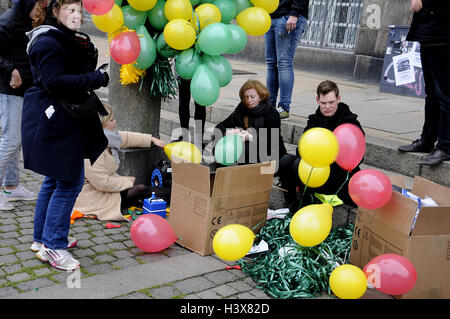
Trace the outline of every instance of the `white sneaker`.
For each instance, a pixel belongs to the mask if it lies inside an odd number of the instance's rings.
[[[33,200],[37,199],[37,194],[32,192],[28,190],[24,187],[20,185],[18,185],[18,187],[14,189],[8,190],[4,189],[3,192],[4,197],[9,201],[25,200],[26,201]]]
[[[1,193],[0,196],[0,210],[13,210],[14,208],[14,207],[11,203],[10,204],[6,198],[5,198],[3,193]]]
[[[80,267],[80,262],[72,257],[72,256],[68,251],[64,249],[56,250],[45,247],[45,245],[41,245],[40,250],[35,254],[39,259],[44,262],[48,262],[53,267],[60,270],[67,271],[72,271]]]
[[[69,236],[68,237],[68,242],[67,249],[72,248],[76,246],[78,241],[77,240],[76,238]],[[40,249],[42,245],[42,243],[34,241],[30,248],[33,252],[38,252]]]

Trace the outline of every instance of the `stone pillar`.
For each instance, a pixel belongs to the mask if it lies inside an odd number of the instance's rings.
[[[114,116],[118,123],[119,130],[151,134],[159,139],[159,132],[161,99],[152,99],[149,97],[150,87],[149,77],[145,77],[141,90],[139,92],[140,83],[123,86],[120,82],[119,78],[120,70],[120,65],[110,58],[110,76],[108,102],[112,107],[114,112]],[[136,176],[136,183],[150,184],[153,164],[157,161],[165,156],[163,150],[157,147],[153,146],[149,149],[129,149],[121,151],[119,155],[121,162],[118,174],[125,176]]]

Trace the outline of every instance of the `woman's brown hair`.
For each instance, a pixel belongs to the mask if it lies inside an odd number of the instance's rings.
[[[241,101],[246,105],[244,93],[249,89],[255,89],[260,97],[261,101],[267,100],[269,98],[270,94],[268,90],[265,85],[263,85],[260,81],[251,79],[245,82],[240,89],[239,94]]]

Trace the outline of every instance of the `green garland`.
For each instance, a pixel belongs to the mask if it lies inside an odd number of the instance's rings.
[[[158,53],[155,61],[147,70],[145,75],[141,81],[143,81],[145,77],[150,76],[150,88],[149,92],[150,98],[159,98],[165,101],[168,99],[172,99],[176,96],[178,89],[177,81],[172,71],[171,65],[168,59],[164,57],[159,54]]]
[[[281,219],[270,219],[257,236],[266,241],[269,247],[269,252],[261,254],[254,258],[243,258],[237,262],[243,271],[251,276],[256,283],[258,288],[275,298],[310,298],[320,296],[325,290],[329,295],[333,295],[329,285],[329,276],[337,264],[344,264],[348,260],[354,225],[350,224],[333,229],[325,241],[314,247],[302,247],[294,242],[289,232],[289,226],[292,216]],[[279,250],[284,247],[292,247],[290,252],[285,253],[284,257],[280,257]]]

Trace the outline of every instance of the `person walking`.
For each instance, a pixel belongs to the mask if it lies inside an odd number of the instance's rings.
[[[270,100],[273,106],[277,106],[278,91],[279,93],[279,101],[277,109],[281,119],[287,119],[289,116],[292,94],[294,86],[294,80],[293,61],[297,46],[301,36],[307,25],[309,0],[280,0],[278,8],[274,12],[270,14],[271,20],[271,25],[268,31],[265,35],[265,57],[267,69],[266,85],[270,93]]]
[[[96,70],[98,51],[87,35],[78,31],[81,25],[83,14],[83,8],[80,0],[52,0],[48,7],[44,23],[27,34],[30,39],[27,49],[32,67],[34,86],[25,92],[22,120],[23,155],[25,167],[45,176],[37,198],[34,221],[34,229],[32,250],[39,249],[36,255],[41,260],[60,270],[71,271],[81,266],[79,262],[66,250],[75,244],[68,237],[70,226],[70,218],[75,201],[84,183],[84,158],[89,159],[92,165],[108,145],[98,114],[94,114],[90,117],[76,118],[62,107],[62,99],[73,104],[89,96],[89,91],[108,85],[109,77],[103,66]],[[108,114],[99,100],[97,111],[102,114]]]
[[[416,163],[422,165],[435,166],[446,160],[450,160],[450,64],[448,60],[450,55],[450,1],[411,0],[410,7],[414,13],[410,29],[406,38],[407,41],[418,41],[420,45],[420,53],[425,85],[425,91],[426,95],[424,109],[424,122],[421,137],[411,144],[399,146],[398,150],[404,152],[430,152]]]
[[[22,200],[35,200],[38,196],[19,184],[19,163],[21,143],[21,121],[24,93],[32,84],[32,77],[29,60],[26,50],[28,39],[25,33],[31,30],[34,24],[45,16],[40,2],[35,0],[13,0],[13,7],[0,16],[0,115],[2,132],[0,139],[0,179],[6,187],[0,194],[0,210],[11,210],[15,208],[9,201]]]

